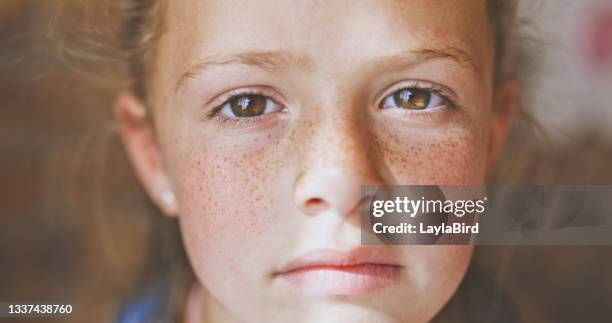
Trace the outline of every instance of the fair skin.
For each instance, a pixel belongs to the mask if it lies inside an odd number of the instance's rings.
[[[403,246],[366,250],[365,254],[384,254],[393,265],[375,264],[376,270],[351,272],[336,268],[316,268],[297,275],[283,271],[290,262],[316,250],[350,251],[360,248],[360,190],[362,184],[483,184],[500,150],[516,99],[515,83],[508,81],[494,85],[492,45],[484,1],[464,0],[360,1],[212,1],[180,0],[170,2],[149,88],[148,106],[128,91],[118,96],[115,108],[125,146],[141,182],[153,200],[168,215],[178,219],[189,259],[198,280],[191,302],[204,305],[207,310],[191,312],[190,321],[218,322],[223,319],[240,322],[428,322],[451,297],[464,275],[472,254],[471,246]],[[415,110],[398,105],[393,95],[404,88],[427,98],[428,104]],[[233,107],[255,101],[264,107],[257,116],[237,116]]]

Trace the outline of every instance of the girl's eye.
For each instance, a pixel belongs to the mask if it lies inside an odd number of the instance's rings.
[[[219,112],[227,117],[234,118],[248,118],[257,117],[267,113],[273,112],[279,109],[279,106],[271,99],[262,95],[252,94],[238,95],[231,98],[222,105]]]
[[[420,88],[403,88],[398,90],[386,97],[384,99],[380,108],[399,108],[409,110],[422,110],[435,108],[445,104],[445,99],[434,91]]]

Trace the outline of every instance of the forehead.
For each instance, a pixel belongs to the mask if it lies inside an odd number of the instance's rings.
[[[169,2],[166,20],[165,32],[160,49],[161,56],[169,56],[178,71],[190,61],[205,56],[250,50],[261,51],[288,50],[330,62],[335,60],[346,61],[359,56],[372,56],[390,54],[400,51],[452,46],[470,54],[475,62],[486,62],[490,49],[488,25],[484,0],[342,0],[326,1],[316,0],[294,1],[270,0],[239,1],[227,0],[177,0]]]

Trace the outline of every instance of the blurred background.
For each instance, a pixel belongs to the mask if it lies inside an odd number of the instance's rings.
[[[147,240],[138,238],[156,230],[147,219],[151,212],[144,194],[136,185],[111,126],[114,87],[92,83],[54,55],[56,45],[48,35],[59,0],[0,0],[0,301],[64,301],[76,305],[75,322],[109,322],[121,297],[130,293],[140,272],[139,265],[147,250]],[[612,184],[612,0],[525,0],[521,6],[521,15],[526,21],[524,32],[533,40],[530,61],[536,67],[529,79],[529,108],[547,135],[525,132],[520,123],[510,137],[495,182],[509,183]],[[490,273],[512,297],[524,322],[612,322],[612,247],[478,247],[474,263],[479,270]],[[100,199],[103,188],[89,192],[93,182],[117,188]],[[106,228],[131,232],[120,239],[108,237]],[[110,203],[122,212],[104,212],[104,203]],[[76,33],[83,27],[76,22],[72,27]],[[9,322],[27,322],[14,319]]]

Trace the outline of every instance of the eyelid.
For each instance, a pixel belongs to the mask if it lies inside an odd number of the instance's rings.
[[[374,106],[378,109],[384,101],[388,96],[401,89],[408,88],[416,88],[420,89],[429,90],[442,97],[453,108],[458,108],[457,100],[457,96],[455,92],[449,88],[432,82],[420,80],[402,80],[394,83],[383,91],[382,90],[382,94],[376,96],[376,100]]]

